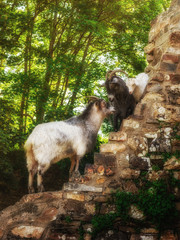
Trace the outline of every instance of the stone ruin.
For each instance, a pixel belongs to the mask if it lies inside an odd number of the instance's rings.
[[[0,212],[0,239],[50,239],[75,240],[80,239],[81,235],[79,229],[83,229],[83,236],[85,240],[90,240],[92,227],[91,222],[92,216],[97,213],[97,205],[99,204],[98,212],[104,214],[114,210],[114,206],[107,206],[107,202],[112,193],[118,189],[128,192],[137,193],[139,188],[136,185],[136,181],[140,176],[143,171],[147,172],[147,178],[152,181],[159,179],[170,171],[172,172],[175,178],[180,180],[180,161],[174,156],[170,157],[165,164],[162,159],[162,152],[174,153],[180,150],[180,140],[173,136],[180,136],[179,124],[180,120],[180,11],[180,0],[173,0],[170,8],[165,12],[160,15],[153,21],[149,35],[149,43],[144,49],[147,56],[148,65],[145,71],[150,75],[150,80],[144,98],[137,104],[134,115],[124,120],[119,132],[113,132],[109,134],[109,142],[100,146],[100,153],[95,153],[93,165],[87,165],[85,169],[85,175],[75,182],[69,182],[65,184],[62,191],[54,192],[47,192],[27,195],[14,205],[7,208]],[[109,230],[104,231],[94,239],[149,240],[155,240],[159,237],[158,232],[155,227],[149,224],[149,227],[142,229],[137,233],[134,226],[124,225],[120,221],[116,223],[116,232]],[[176,240],[180,239],[180,221],[171,229],[166,229],[160,236],[160,240]],[[140,219],[144,216],[137,208],[131,209],[131,218]],[[174,189],[177,210],[180,211],[180,189]],[[153,171],[153,166],[159,166],[159,171]],[[70,217],[71,221],[67,221]]]

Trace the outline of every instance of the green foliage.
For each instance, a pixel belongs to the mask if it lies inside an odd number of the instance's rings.
[[[180,159],[180,151],[178,150],[174,151],[176,152],[167,152],[161,153],[163,157],[163,161],[165,162],[169,159],[174,156],[175,157],[178,159]]]
[[[22,186],[26,187],[27,183],[27,170],[25,162],[24,153],[25,152],[17,151],[12,151],[14,152],[10,152],[7,154],[3,154],[1,151],[0,158],[0,190],[3,192],[11,191],[13,190],[17,190]]]
[[[152,170],[158,172],[160,169],[161,168],[157,165],[153,165],[152,168]]]
[[[175,139],[180,140],[180,123],[178,123],[180,122],[176,123],[173,127],[172,139]]]
[[[78,240],[84,240],[84,234],[85,232],[83,227],[83,223],[82,220],[80,226],[78,230],[79,236]]]
[[[117,192],[115,196],[115,200],[117,215],[121,217],[123,221],[127,222],[130,218],[128,214],[129,209],[131,204],[135,202],[136,196],[131,193],[125,192]]]
[[[161,180],[153,182],[149,182],[145,185],[145,189],[141,190],[138,197],[138,207],[142,210],[149,221],[157,227],[157,229],[162,230],[166,228],[168,225],[168,227],[172,226],[173,227],[176,220],[177,215],[177,211],[175,205],[175,199],[173,194],[168,191],[168,187],[164,180]]]
[[[91,95],[96,95],[105,98],[106,94],[104,90],[99,87],[101,80],[105,80],[105,74],[107,70],[120,67],[132,75],[144,70],[146,63],[143,49],[147,42],[148,32],[150,28],[150,21],[169,6],[170,0],[162,1],[140,0],[137,5],[137,0],[126,0],[98,1],[94,0],[68,1],[64,0],[60,1],[34,1],[30,0],[26,1],[3,0],[0,4],[0,13],[1,17],[0,24],[0,97],[0,133],[1,137],[0,142],[0,147],[3,152],[7,152],[21,147],[33,127],[39,123],[57,120],[64,120],[78,112],[78,108],[86,103],[84,96]],[[110,131],[109,123],[105,122],[103,126],[104,132]]]
[[[14,186],[15,184],[14,183],[15,181],[13,173],[13,168],[11,163],[7,157],[8,156],[6,156],[1,153],[0,156],[0,190],[3,191],[9,191],[10,187]]]
[[[105,229],[108,230],[106,229],[111,229],[113,228],[113,224],[115,219],[117,216],[117,215],[113,213],[109,213],[109,214],[102,215],[98,215],[94,216],[92,220],[93,230],[92,237],[95,237],[97,233]]]
[[[72,222],[72,218],[70,216],[66,216],[65,219],[66,223],[71,223]]]
[[[96,237],[96,234],[104,229],[113,229],[113,226],[116,219],[119,218],[125,223],[135,222],[139,226],[145,227],[145,222],[149,224],[155,225],[158,230],[162,231],[168,227],[173,227],[177,219],[178,215],[175,204],[175,198],[173,193],[169,191],[175,187],[180,187],[180,181],[174,178],[171,174],[168,183],[164,180],[159,180],[152,182],[145,180],[143,182],[143,187],[140,189],[138,194],[134,194],[129,192],[119,191],[113,195],[113,199],[114,199],[113,203],[116,207],[116,212],[102,215],[98,214],[94,216],[92,220],[93,230],[94,230],[92,235]],[[129,214],[130,206],[135,205],[140,210],[144,213],[145,219],[143,220],[133,220]]]

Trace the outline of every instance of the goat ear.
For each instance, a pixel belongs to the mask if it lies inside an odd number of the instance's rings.
[[[135,78],[134,81],[135,85],[139,85],[139,82],[137,78]]]
[[[107,107],[106,106],[106,102],[105,101],[101,101],[100,106],[101,104],[101,108]]]
[[[105,83],[106,82],[102,83],[102,84],[98,86],[101,87],[105,87],[106,86]]]
[[[95,104],[95,106],[99,107],[99,101],[96,101]]]

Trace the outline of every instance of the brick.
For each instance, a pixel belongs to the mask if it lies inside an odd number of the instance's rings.
[[[154,92],[158,93],[158,92],[162,91],[162,87],[161,84],[157,83],[155,83],[151,82],[151,83],[147,85],[147,92]]]
[[[135,205],[131,205],[130,208],[129,213],[130,217],[134,218],[132,219],[140,220],[144,220],[145,218],[143,211],[139,210]]]
[[[178,97],[176,101],[178,105],[179,103],[180,105],[180,97],[179,98]]]
[[[118,169],[124,169],[129,167],[129,155],[122,153],[117,153],[116,155],[117,159],[117,163]]]
[[[178,32],[173,32],[170,36],[170,42],[171,46],[180,46],[180,31],[176,31]]]
[[[29,226],[22,225],[17,227],[14,228],[14,230],[13,228],[11,232],[16,236],[18,236],[22,238],[31,238],[40,239],[41,236],[44,230],[45,229],[41,227]]]
[[[140,117],[141,117],[142,120],[143,118],[143,114],[146,107],[146,104],[142,104],[139,102],[136,106],[134,113],[135,116]]]
[[[123,120],[123,126],[124,128],[128,128],[133,129],[131,128],[135,129],[138,129],[140,125],[139,122],[132,119],[127,119]]]
[[[152,76],[152,80],[155,81],[161,82],[164,81],[164,75],[161,73],[156,73]]]
[[[84,201],[85,199],[85,198],[84,194],[77,194],[68,192],[67,194],[66,192],[66,197],[67,199],[71,199],[79,201]]]
[[[132,156],[129,161],[130,165],[130,168],[144,170],[148,170],[149,168],[150,167],[148,162],[150,161],[149,159],[144,157],[144,158],[139,157],[135,156]]]
[[[153,61],[154,60],[154,56],[152,55],[147,55],[146,58],[149,63]]]
[[[106,179],[104,177],[100,177],[102,178],[99,178],[95,181],[97,182],[95,183],[99,185],[104,183]]]
[[[100,165],[97,170],[97,173],[100,175],[104,175],[105,169],[103,165]]]
[[[169,230],[167,231],[166,231],[161,235],[160,240],[178,240],[177,236],[174,235],[173,231]]]
[[[164,169],[169,170],[180,170],[180,161],[174,156],[171,158],[167,160],[169,161],[166,161],[164,165]]]
[[[119,177],[123,179],[135,179],[139,177],[140,173],[140,171],[139,170],[135,170],[128,168],[127,169],[123,169],[123,170],[119,172]]]
[[[164,62],[161,62],[160,67],[161,70],[164,71],[171,72],[175,72],[177,68],[177,64],[173,64]]]
[[[94,156],[94,164],[97,165],[102,165],[106,167],[115,167],[116,165],[116,158],[114,154],[109,154],[99,153],[95,153]]]
[[[87,212],[87,214],[95,214],[96,209],[95,211],[96,207],[95,204],[86,203],[85,206],[84,206]]]
[[[178,63],[180,59],[180,56],[179,55],[169,54],[165,54],[164,56],[163,54],[162,60],[163,62],[170,63]]]
[[[126,146],[124,144],[120,143],[109,143],[107,144],[102,144],[100,147],[100,152],[103,153],[114,153],[114,154],[118,152],[122,152],[126,150]]]
[[[169,93],[176,94],[180,95],[180,85],[178,84],[174,85],[176,84],[169,86],[166,87],[167,92]]]
[[[155,47],[155,44],[153,43],[151,43],[147,45],[144,49],[145,53],[148,54],[152,53]]]
[[[0,238],[2,238],[3,234],[3,232],[0,228]]]
[[[112,176],[116,173],[110,168],[107,168],[105,171],[105,175],[108,176]]]
[[[122,132],[111,132],[109,135],[109,140],[112,141],[126,141],[127,139],[127,134],[126,133],[121,131]]]
[[[86,164],[84,172],[86,173],[84,174],[90,174],[88,175],[96,173],[97,169],[93,164]]]
[[[179,84],[180,82],[180,74],[172,74],[170,75],[170,79],[172,83],[173,84]],[[177,70],[178,72],[178,68],[180,73],[180,65],[179,63]]]
[[[84,192],[102,192],[103,189],[100,187],[89,186],[84,184],[73,183],[67,182],[69,183],[65,183],[63,187],[63,190],[68,191]]]

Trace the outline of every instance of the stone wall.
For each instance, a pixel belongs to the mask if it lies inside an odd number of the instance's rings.
[[[180,122],[180,77],[180,0],[174,0],[171,5],[170,9],[157,17],[152,24],[149,36],[149,43],[145,48],[149,65],[145,70],[149,74],[150,80],[144,98],[140,101],[136,107],[134,115],[123,121],[120,131],[115,133],[110,133],[108,143],[101,145],[100,152],[94,155],[94,165],[87,165],[85,171],[85,175],[71,182],[66,183],[62,191],[33,194],[25,196],[16,204],[7,208],[0,213],[0,239],[72,239],[76,240],[83,236],[86,240],[91,239],[92,224],[91,223],[92,216],[96,214],[106,214],[115,210],[114,204],[107,206],[108,199],[111,198],[111,193],[117,190],[134,193],[138,193],[138,187],[136,183],[145,171],[147,180],[156,180],[168,176],[170,170],[176,179],[180,179],[180,162],[176,154],[180,149],[180,143],[179,139],[180,131],[178,123]],[[145,240],[154,240],[158,239],[158,232],[152,224],[149,224],[137,233],[135,224],[123,224],[120,218],[116,220],[116,231],[110,230],[105,230],[98,234],[96,239]],[[165,230],[161,235],[161,240],[176,240],[180,239],[180,222],[173,227]],[[142,212],[133,206],[131,206],[130,213],[131,217],[139,220],[144,217]],[[180,193],[178,188],[173,189],[176,199],[176,206],[180,211]],[[168,160],[164,163],[164,152],[168,156]]]

